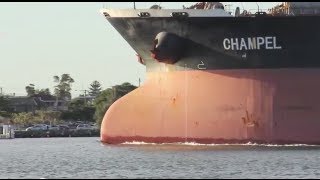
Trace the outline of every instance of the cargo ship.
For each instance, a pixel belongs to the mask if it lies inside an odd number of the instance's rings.
[[[204,2],[180,9],[165,9],[156,5],[148,9],[101,9],[102,14],[137,53],[138,61],[146,67],[146,80],[141,86],[114,102],[105,114],[101,126],[101,142],[113,144],[136,141],[155,143],[193,142],[206,144],[217,143],[248,143],[246,142],[281,144],[320,144],[320,60],[319,56],[320,48],[320,2],[284,2],[266,11],[259,10],[253,13],[237,7],[234,12],[227,11],[222,3],[214,2]]]

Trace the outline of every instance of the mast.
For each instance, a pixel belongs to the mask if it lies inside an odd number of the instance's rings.
[[[256,4],[258,8],[258,12],[260,12],[258,3],[256,1]]]

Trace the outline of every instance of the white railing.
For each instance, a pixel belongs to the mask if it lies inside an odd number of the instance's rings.
[[[320,8],[286,8],[278,9],[274,8],[270,8],[268,9],[240,9],[240,14],[244,12],[246,10],[248,13],[248,15],[254,15],[258,12],[265,12],[268,14],[276,16],[279,15],[300,15],[320,15]],[[233,16],[235,12],[235,10],[236,9],[228,10],[228,12],[231,12]]]

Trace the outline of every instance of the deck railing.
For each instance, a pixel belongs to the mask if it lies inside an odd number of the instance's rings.
[[[280,8],[258,9],[240,9],[240,14],[243,16],[253,16],[260,12],[264,12],[268,15],[275,16],[285,16],[310,15],[320,15],[320,7],[313,7],[311,8]],[[231,15],[235,15],[235,13],[236,9],[229,9],[225,11],[229,12]]]

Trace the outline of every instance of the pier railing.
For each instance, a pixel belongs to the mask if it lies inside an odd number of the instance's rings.
[[[257,14],[262,14],[262,12],[264,12],[268,15],[275,16],[294,16],[313,15],[320,15],[320,7],[314,7],[310,8],[304,7],[306,8],[278,8],[260,9],[240,9],[240,16],[253,16]],[[235,15],[236,9],[227,9],[226,11],[230,13],[231,15]]]

